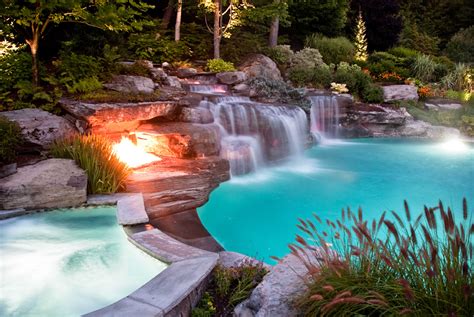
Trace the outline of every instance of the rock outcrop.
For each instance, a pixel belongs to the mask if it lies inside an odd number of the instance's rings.
[[[388,85],[390,86],[386,86],[382,87],[383,89],[384,100],[385,102],[401,100],[418,100],[419,97],[417,91],[417,87],[412,85]]]
[[[257,77],[264,77],[275,80],[282,80],[281,73],[277,66],[275,62],[268,57],[264,55],[260,54],[255,54],[247,58],[239,68],[242,71],[250,78]]]
[[[217,73],[216,76],[219,82],[223,84],[232,85],[239,84],[247,80],[247,75],[245,72],[239,71],[236,71],[232,72],[225,72]]]
[[[308,270],[302,262],[293,254],[288,255],[276,265],[272,267],[271,271],[265,276],[263,280],[253,291],[249,299],[243,302],[237,306],[234,312],[234,316],[239,317],[251,317],[255,316],[262,317],[289,317],[298,316],[298,310],[294,307],[294,302],[297,297],[302,295],[307,289],[304,278],[308,275]]]
[[[140,121],[150,120],[156,118],[163,118],[169,120],[175,119],[179,112],[180,106],[175,102],[161,102],[121,103],[93,103],[79,102],[68,100],[61,100],[60,106],[69,114],[70,118],[75,124],[81,132],[90,130],[95,133],[112,133],[128,131],[132,131],[140,125]]]
[[[345,115],[342,119],[341,135],[345,137],[410,137],[436,139],[458,136],[461,134],[458,129],[440,126],[434,126],[429,123],[415,119],[407,112],[405,108],[398,108],[387,105],[377,105],[356,104],[345,109]]]
[[[0,209],[13,209],[22,208],[27,209],[58,208],[78,206],[86,202],[87,198],[87,177],[84,171],[77,166],[74,161],[65,159],[48,159],[37,163],[19,168],[16,173],[1,179],[0,180]]]
[[[155,84],[152,79],[148,78],[149,77],[137,76],[122,75],[114,76],[111,82],[104,84],[104,86],[108,89],[124,93],[141,94],[152,94],[155,89]]]
[[[146,210],[150,219],[168,216],[177,213],[196,208],[203,205],[208,199],[210,192],[222,182],[230,179],[229,169],[229,165],[227,161],[218,157],[210,157],[203,159],[185,160],[165,157],[162,161],[154,165],[135,170],[127,182],[127,191],[132,192],[142,192],[144,197]]]
[[[9,120],[17,123],[21,129],[21,132],[24,138],[27,143],[26,146],[41,149],[47,148],[56,140],[67,137],[78,132],[71,123],[64,118],[39,109],[22,109],[11,111],[1,112],[0,115],[5,117]]]

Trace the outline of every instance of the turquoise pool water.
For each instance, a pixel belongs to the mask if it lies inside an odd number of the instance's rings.
[[[36,214],[0,221],[0,316],[79,316],[112,303],[126,296],[149,280],[165,268],[164,264],[150,257],[128,242],[122,228],[117,223],[114,206],[87,209],[62,210]]]
[[[461,217],[462,198],[467,197],[470,214],[474,213],[474,149],[472,145],[446,144],[402,140],[382,139],[366,139],[360,140],[338,141],[315,147],[307,151],[303,157],[296,158],[283,166],[270,168],[253,175],[233,179],[223,184],[211,194],[210,201],[198,211],[201,221],[213,236],[228,250],[239,252],[262,259],[271,263],[270,256],[282,256],[289,252],[286,244],[293,241],[297,230],[296,225],[298,217],[309,219],[314,211],[322,218],[336,219],[343,207],[349,206],[355,210],[361,205],[367,218],[377,217],[385,210],[394,210],[403,212],[403,200],[407,198],[413,214],[421,212],[423,205],[435,206],[440,199],[447,205],[454,207],[456,214]]]

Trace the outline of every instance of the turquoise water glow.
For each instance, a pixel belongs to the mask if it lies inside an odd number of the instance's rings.
[[[456,147],[456,144],[444,144],[415,141],[384,139],[338,141],[309,149],[303,157],[295,159],[280,167],[273,167],[256,174],[234,179],[223,184],[211,194],[210,201],[198,210],[202,222],[209,231],[227,250],[239,252],[269,261],[270,256],[282,256],[289,252],[286,244],[293,241],[297,230],[296,225],[298,217],[309,219],[314,211],[324,219],[329,218],[335,220],[340,214],[341,208],[349,206],[356,211],[359,206],[363,208],[366,218],[377,217],[385,210],[394,210],[403,212],[403,200],[407,199],[413,213],[418,215],[424,205],[435,206],[440,199],[447,205],[454,207],[456,215],[461,219],[462,197],[468,198],[469,212],[474,213],[474,146]]]
[[[152,278],[165,268],[164,264],[150,257],[128,242],[122,228],[117,223],[114,207],[99,207],[97,208],[47,212],[0,221],[0,316],[78,316],[110,304],[126,296]]]

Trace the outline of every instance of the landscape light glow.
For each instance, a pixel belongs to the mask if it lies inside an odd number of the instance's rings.
[[[121,141],[113,145],[113,150],[119,159],[121,161],[131,168],[136,168],[148,164],[159,161],[161,161],[161,158],[153,154],[146,152],[143,148],[138,146],[131,141],[128,137],[122,137]]]

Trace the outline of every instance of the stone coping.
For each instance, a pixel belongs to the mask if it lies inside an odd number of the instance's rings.
[[[130,230],[124,230],[130,242],[149,255],[169,265],[167,268],[138,289],[122,299],[101,309],[89,313],[83,316],[178,316],[189,315],[193,307],[197,304],[206,286],[211,274],[219,259],[218,254],[193,247],[185,244],[169,236],[158,229],[137,232]],[[144,207],[143,195],[139,193],[120,193],[108,195],[90,195],[85,206],[117,205],[117,221],[124,226],[146,224],[149,220]],[[0,220],[28,214],[35,212],[30,210],[19,209],[15,210],[0,211]]]

